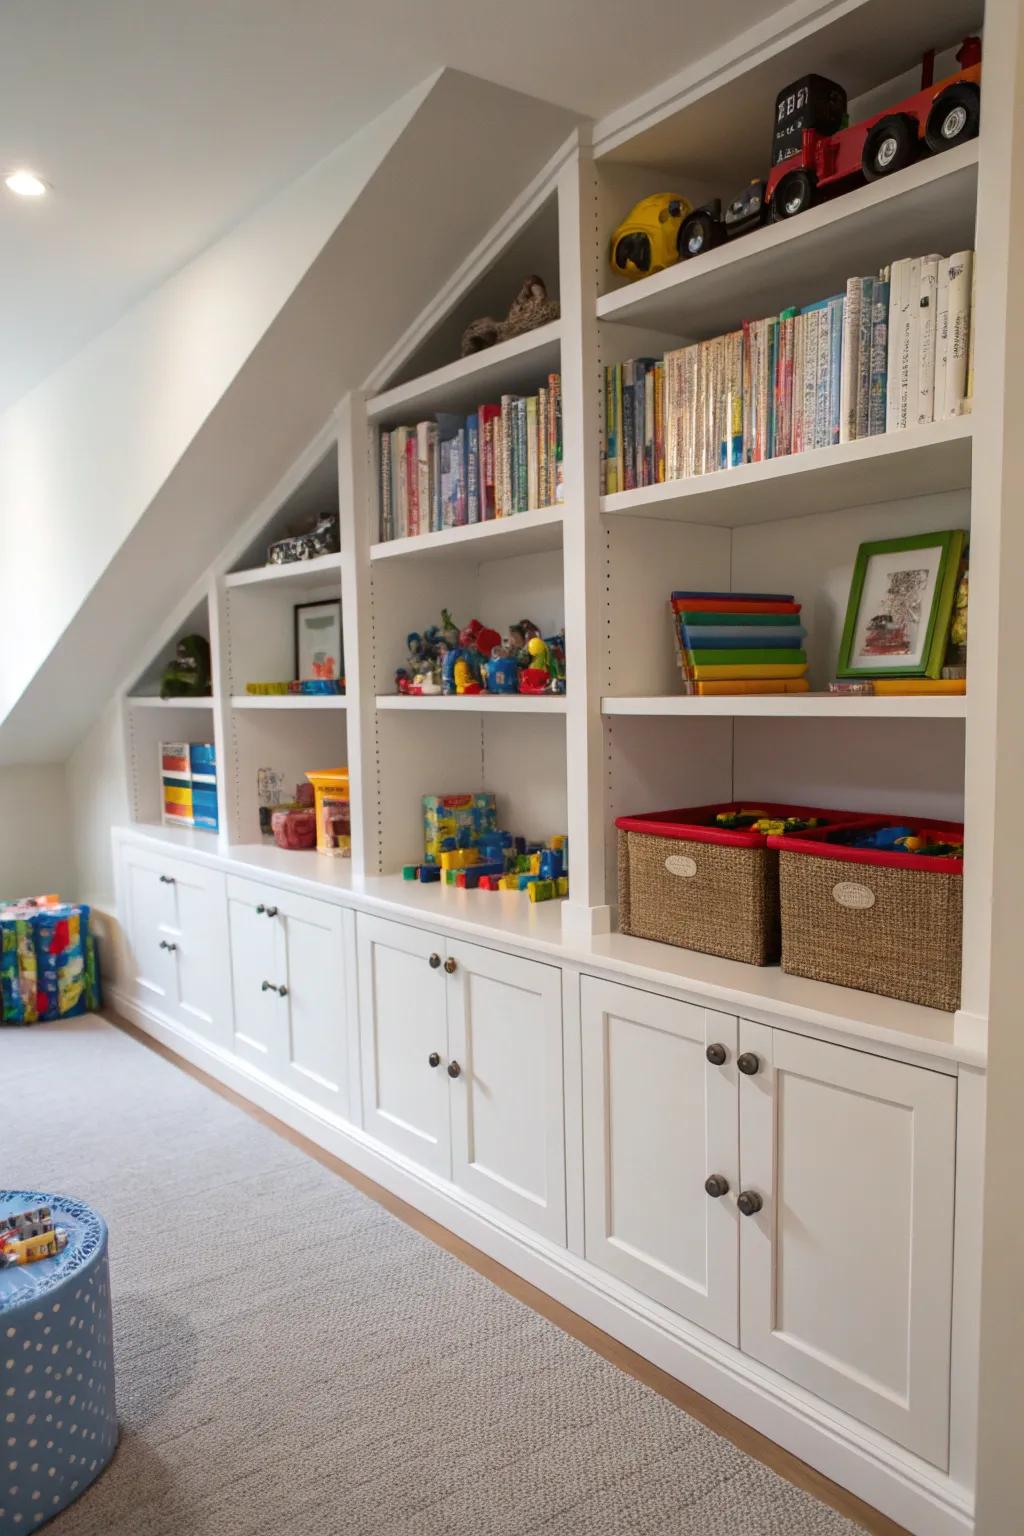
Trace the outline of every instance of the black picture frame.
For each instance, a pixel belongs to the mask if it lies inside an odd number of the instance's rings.
[[[314,680],[312,676],[304,679],[302,672],[303,655],[302,650],[302,615],[309,610],[320,610],[334,618],[337,626],[338,661],[335,677],[339,681],[345,677],[344,648],[340,599],[331,599],[294,605],[294,676],[297,681]]]

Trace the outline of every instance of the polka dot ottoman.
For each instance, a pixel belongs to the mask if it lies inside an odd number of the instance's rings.
[[[36,1529],[82,1494],[111,1460],[117,1440],[106,1223],[86,1205],[62,1197],[34,1192],[0,1190],[0,1217],[44,1205],[51,1206],[54,1224],[68,1233],[67,1247],[55,1256],[24,1265],[0,1268],[0,1536],[15,1536]]]

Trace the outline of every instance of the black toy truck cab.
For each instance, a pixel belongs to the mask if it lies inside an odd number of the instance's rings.
[[[812,74],[802,78],[780,92],[776,100],[772,147],[772,167],[801,153],[803,131],[812,129],[823,135],[835,134],[843,125],[847,111],[847,97],[843,87],[824,77]]]

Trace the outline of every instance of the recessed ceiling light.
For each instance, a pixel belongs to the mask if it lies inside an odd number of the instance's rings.
[[[29,170],[19,169],[6,176],[5,184],[10,191],[22,197],[40,197],[46,193],[47,187],[43,180]]]

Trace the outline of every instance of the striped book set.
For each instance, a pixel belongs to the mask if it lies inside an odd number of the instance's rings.
[[[673,633],[685,694],[699,695],[778,694],[808,692],[807,659],[803,646],[806,631],[800,620],[801,605],[789,594],[675,591],[669,599]]]

